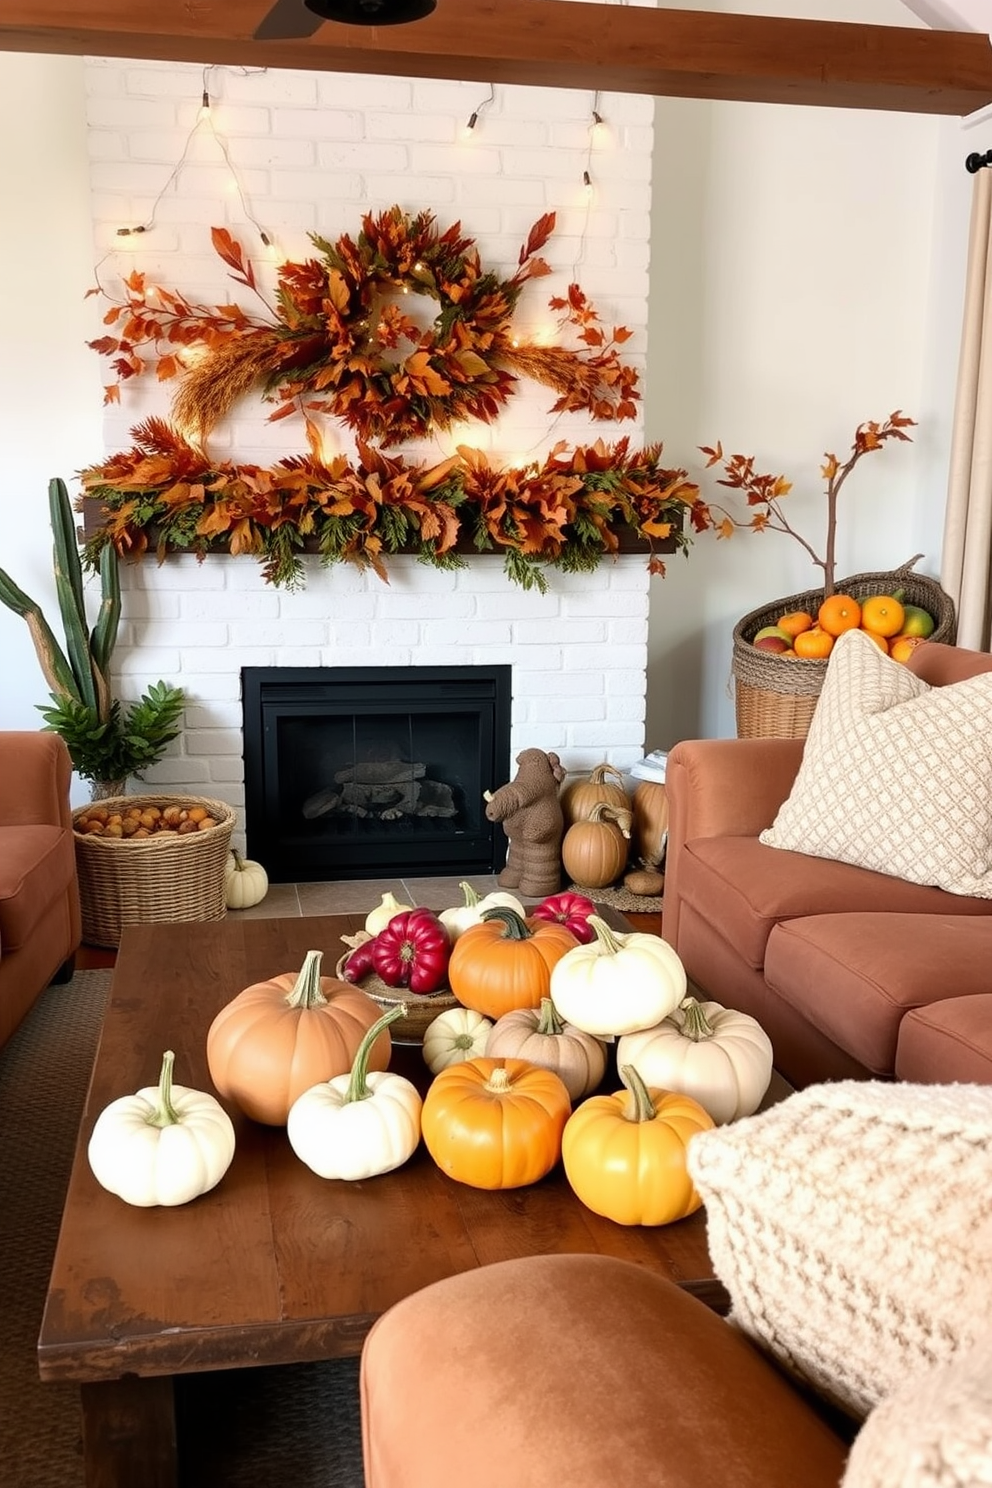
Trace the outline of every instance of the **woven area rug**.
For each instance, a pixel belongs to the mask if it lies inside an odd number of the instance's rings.
[[[83,1488],[78,1392],[74,1386],[42,1384],[37,1373],[36,1344],[77,1130],[111,975],[110,971],[82,971],[67,985],[48,988],[0,1054],[0,1480],[6,1488]],[[357,1359],[306,1365],[201,1374],[180,1381],[177,1388],[182,1488],[268,1488],[289,1482],[296,1488],[363,1488]]]

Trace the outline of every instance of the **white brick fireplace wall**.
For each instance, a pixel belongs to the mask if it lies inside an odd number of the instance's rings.
[[[478,245],[483,267],[511,273],[532,223],[545,211],[557,212],[557,229],[543,253],[553,273],[526,286],[515,323],[536,337],[554,325],[546,301],[576,279],[597,307],[606,328],[623,323],[634,333],[623,353],[643,371],[646,342],[653,103],[645,98],[518,87],[488,88],[477,84],[175,66],[99,59],[87,65],[92,201],[98,278],[111,294],[131,267],[195,300],[247,303],[248,292],[233,286],[210,247],[209,227],[226,224],[254,259],[261,224],[285,258],[306,258],[309,232],[357,234],[364,211],[433,209],[442,228],[457,220]],[[388,561],[390,581],[308,559],[306,589],[291,593],[265,584],[254,559],[217,556],[200,563],[190,556],[123,566],[123,623],[115,663],[117,690],[128,699],[159,677],[175,679],[188,693],[183,734],[147,781],[219,797],[244,807],[239,669],[249,666],[512,664],[512,754],[530,746],[556,750],[571,771],[608,759],[622,769],[643,754],[649,585],[645,556],[629,554],[586,575],[549,575],[549,593],[524,592],[504,578],[499,557],[471,557],[459,573],[440,573],[407,557]],[[525,383],[497,425],[468,425],[404,455],[436,459],[467,443],[512,463],[544,454],[559,439],[571,444],[628,436],[635,448],[644,440],[640,421],[613,425],[547,414],[555,395]],[[267,463],[304,449],[303,430],[292,420],[267,425],[263,404],[248,400],[210,442],[218,455]],[[126,387],[105,420],[107,453],[131,445],[130,429],[150,413],[168,413],[170,390],[150,376]],[[200,126],[173,184],[162,191],[196,120],[205,80],[244,203],[209,127]],[[152,231],[122,240],[116,229],[155,218]],[[327,429],[328,448],[352,452],[340,429]],[[273,264],[255,259],[259,279],[272,284]],[[474,109],[480,121],[467,144],[463,127]],[[595,195],[589,202],[581,180],[588,168]],[[594,106],[606,127],[591,134]]]

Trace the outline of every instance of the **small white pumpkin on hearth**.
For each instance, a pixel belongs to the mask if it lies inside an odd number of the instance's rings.
[[[112,1101],[98,1116],[88,1146],[89,1164],[100,1185],[134,1207],[180,1206],[211,1190],[223,1178],[235,1154],[235,1133],[231,1118],[212,1094],[172,1084],[174,1052],[165,1051],[158,1085]]]
[[[224,894],[227,908],[237,910],[252,907],[263,900],[268,890],[268,880],[266,872],[260,863],[242,857],[236,850],[232,850],[227,857],[224,875]]]
[[[717,1124],[724,1124],[756,1112],[771,1082],[773,1062],[772,1042],[758,1022],[748,1014],[690,996],[658,1026],[623,1036],[617,1043],[617,1065],[633,1065],[646,1084],[690,1096],[700,1104]]]

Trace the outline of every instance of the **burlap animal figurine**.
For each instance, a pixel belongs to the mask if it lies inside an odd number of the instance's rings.
[[[497,877],[501,887],[518,890],[525,897],[542,898],[559,890],[561,885],[560,852],[564,826],[558,787],[566,774],[557,755],[532,748],[522,751],[517,757],[517,772],[513,780],[498,789],[487,799],[486,816],[490,821],[501,822],[509,839],[506,866]]]

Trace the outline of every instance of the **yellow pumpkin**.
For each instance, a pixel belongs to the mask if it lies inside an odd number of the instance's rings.
[[[510,1189],[539,1181],[560,1158],[562,1132],[571,1109],[567,1088],[557,1074],[519,1059],[479,1057],[450,1066],[437,1075],[428,1090],[422,1110],[422,1135],[428,1151],[442,1172],[465,1184],[485,1190]]]
[[[697,1132],[713,1128],[714,1122],[702,1106],[688,1096],[646,1087],[634,1068],[625,1064],[619,1072],[625,1088],[614,1094],[589,1097],[569,1118],[562,1137],[562,1159],[567,1180],[579,1199],[592,1211],[623,1225],[659,1226],[684,1218],[698,1210],[702,1201],[687,1170],[686,1155],[687,1143]]]

